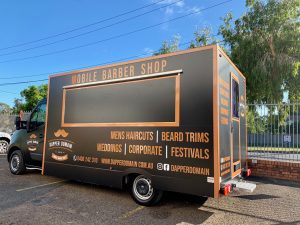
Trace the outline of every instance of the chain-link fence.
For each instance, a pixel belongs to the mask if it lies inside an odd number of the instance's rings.
[[[254,159],[263,159],[283,161],[289,161],[287,162],[295,161],[300,162],[300,106],[299,102],[294,103],[268,104],[248,104],[247,117],[248,141],[248,157]]]

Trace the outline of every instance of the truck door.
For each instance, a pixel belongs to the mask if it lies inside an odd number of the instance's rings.
[[[46,101],[41,101],[31,114],[30,119],[28,125],[27,142],[27,146],[29,161],[30,164],[34,166],[39,166],[39,168],[42,164],[43,143],[44,143],[45,122],[46,112]]]
[[[240,102],[239,95],[240,90],[239,89],[239,80],[237,76],[235,74],[231,73],[231,154],[232,178],[241,173],[241,159],[240,138],[240,117],[239,106]]]

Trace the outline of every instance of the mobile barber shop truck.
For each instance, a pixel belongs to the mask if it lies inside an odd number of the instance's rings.
[[[220,192],[229,192],[233,186],[242,186],[248,183],[236,181],[243,174],[249,175],[246,162],[247,148],[246,143],[247,139],[245,107],[246,101],[246,79],[237,68],[217,45],[209,46],[141,59],[50,76],[49,83],[48,97],[40,102],[34,110],[26,124],[18,120],[17,125],[18,130],[13,135],[7,157],[9,162],[11,173],[20,174],[28,168],[40,168],[43,175],[50,175],[67,179],[121,188],[125,186],[131,187],[131,193],[135,201],[143,205],[156,204],[160,199],[164,190],[218,198]]]

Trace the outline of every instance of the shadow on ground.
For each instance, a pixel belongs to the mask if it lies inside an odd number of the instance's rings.
[[[265,184],[273,184],[283,186],[291,187],[300,188],[300,182],[296,182],[287,180],[275,179],[273,178],[263,177],[252,176],[246,179],[251,182],[257,182]]]

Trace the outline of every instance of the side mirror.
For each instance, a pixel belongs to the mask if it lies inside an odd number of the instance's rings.
[[[20,130],[21,126],[21,117],[20,116],[16,116],[15,121],[16,130]]]

